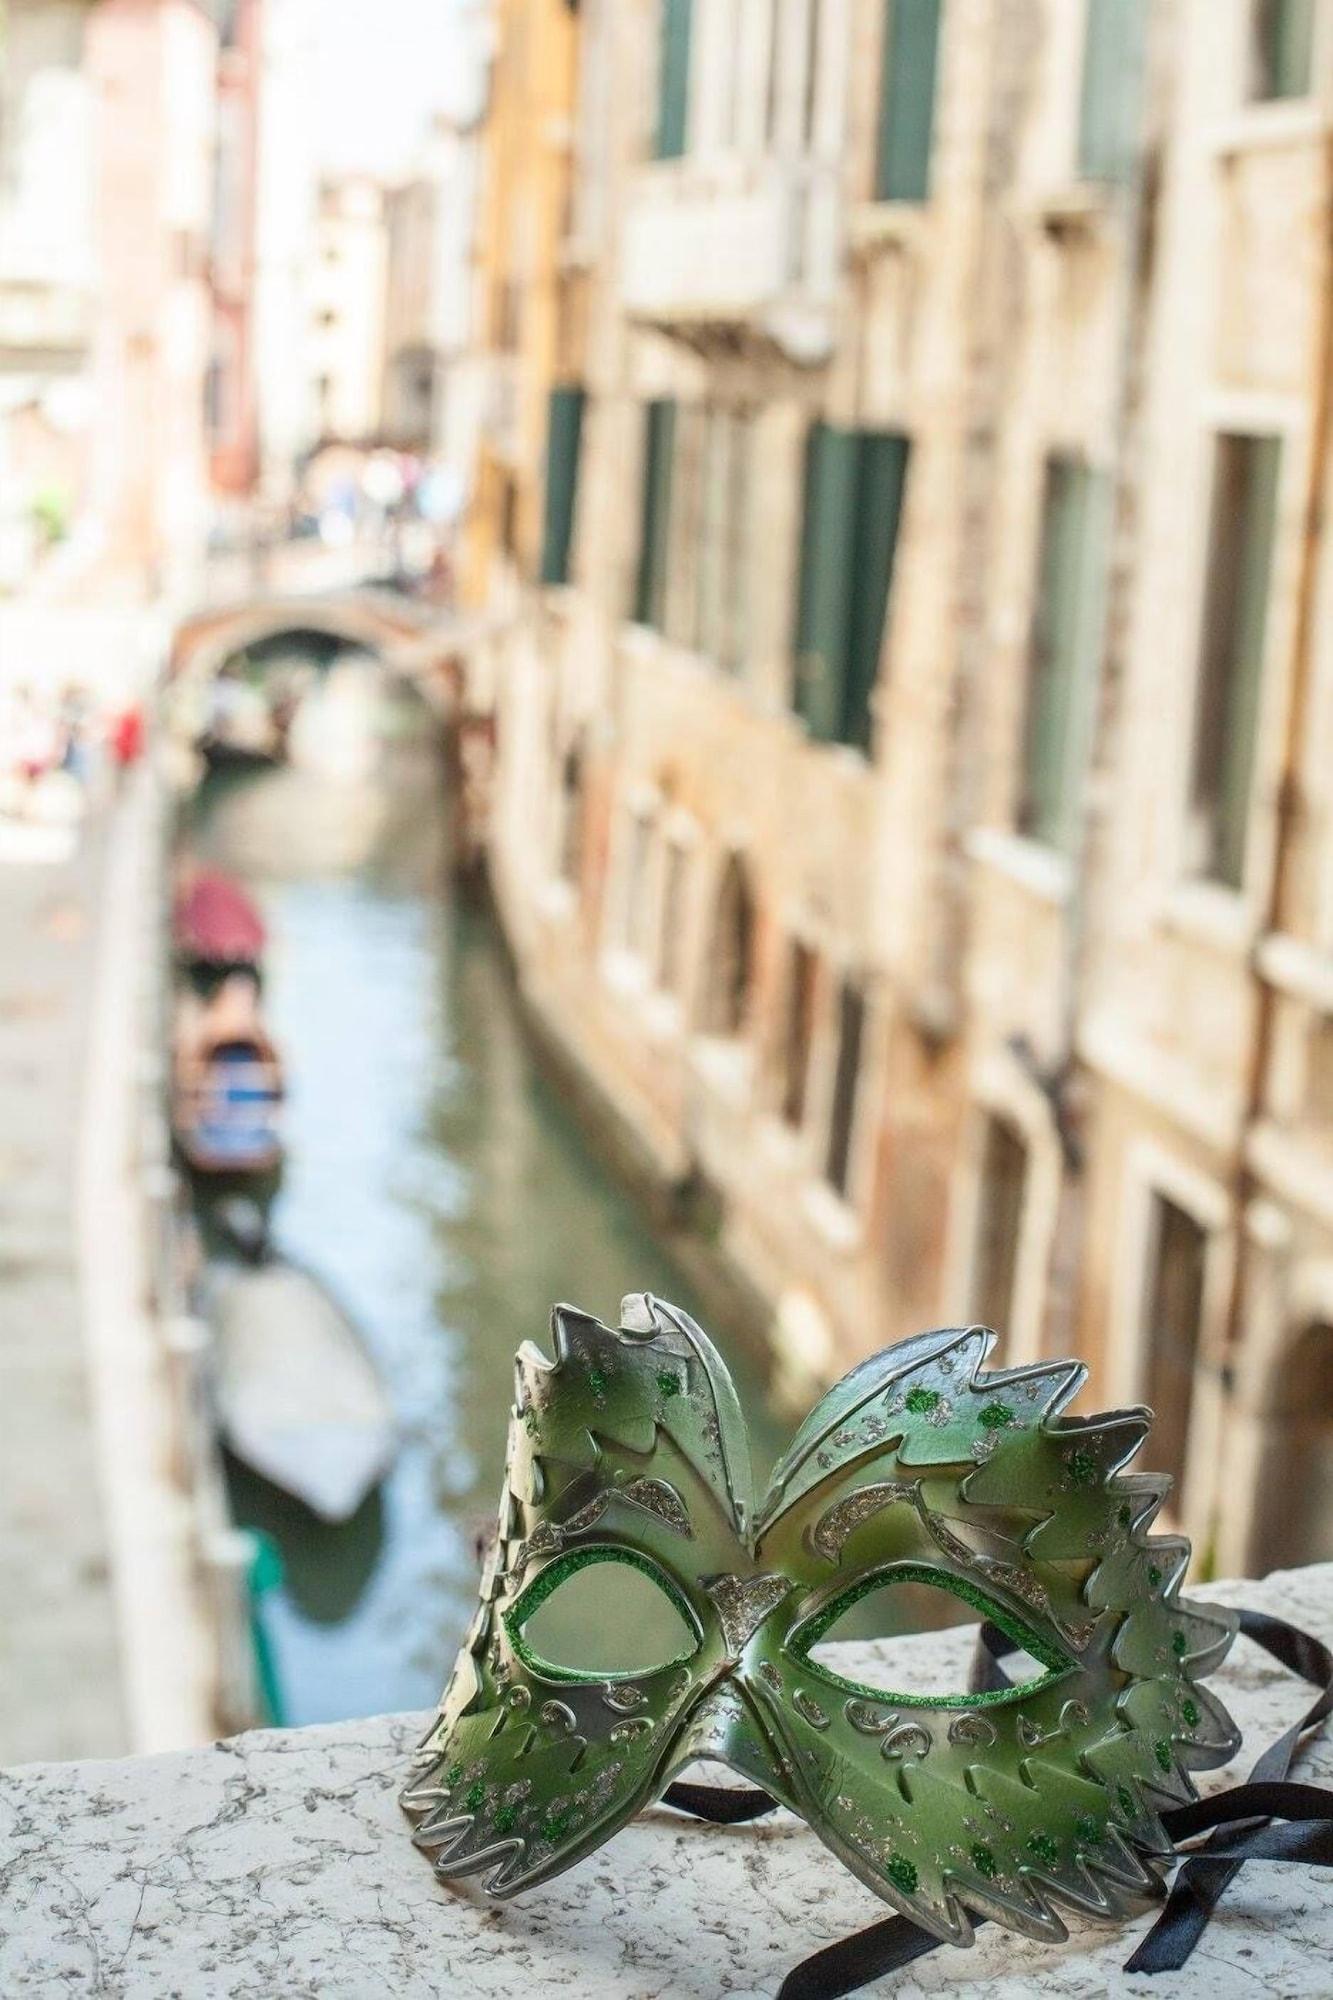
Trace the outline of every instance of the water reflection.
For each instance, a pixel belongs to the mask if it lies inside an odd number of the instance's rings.
[[[316,1271],[351,1312],[384,1374],[400,1422],[402,1449],[375,1502],[342,1528],[329,1529],[239,1466],[232,1471],[238,1518],[271,1534],[284,1557],[286,1580],[263,1607],[288,1719],[305,1722],[432,1703],[471,1611],[476,1585],[476,1541],[492,1527],[503,1462],[514,1350],[525,1337],[544,1343],[550,1303],[569,1298],[609,1318],[626,1290],[656,1289],[707,1319],[647,1221],[586,1148],[565,1105],[532,1063],[500,944],[489,915],[461,905],[448,889],[443,775],[428,729],[404,699],[381,689],[375,722],[383,744],[373,773],[279,769],[207,787],[199,802],[194,845],[253,885],[270,927],[266,1006],[288,1066],[287,1163],[271,1214],[277,1250]],[[729,1352],[765,1464],[775,1449],[753,1368]]]

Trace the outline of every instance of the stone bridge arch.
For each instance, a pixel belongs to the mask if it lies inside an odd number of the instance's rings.
[[[314,595],[273,595],[205,609],[185,619],[175,630],[168,660],[168,686],[183,690],[213,677],[225,663],[250,647],[285,634],[314,633],[375,653],[391,671],[412,683],[431,705],[453,719],[462,703],[462,647],[453,620],[385,592],[362,590]]]

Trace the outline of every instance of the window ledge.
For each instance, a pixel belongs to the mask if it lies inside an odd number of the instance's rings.
[[[649,990],[649,971],[645,961],[640,956],[618,947],[604,951],[601,962],[604,982],[615,991],[628,996],[645,996]]]
[[[1051,237],[1058,239],[1097,231],[1111,218],[1117,206],[1117,187],[1115,183],[1092,179],[1073,178],[1041,191],[1033,200],[1031,212],[1035,221]]]
[[[545,917],[563,922],[568,920],[577,910],[578,898],[573,885],[560,877],[551,877],[538,888],[536,899],[538,908]]]
[[[853,254],[871,255],[884,249],[907,254],[918,246],[928,223],[927,204],[900,200],[874,199],[854,205],[850,211],[848,223],[849,246]]]
[[[1071,895],[1073,875],[1068,857],[1036,841],[1000,829],[975,827],[965,838],[965,850],[971,860],[990,868],[1054,907],[1066,905]]]
[[[1258,926],[1255,911],[1241,892],[1205,880],[1187,880],[1173,884],[1164,894],[1159,912],[1161,927],[1231,958],[1244,958],[1252,947]]]
[[[650,994],[644,1005],[643,1016],[648,1033],[655,1041],[666,1042],[679,1038],[684,1024],[684,1014],[679,999],[671,993],[658,989]]]
[[[748,1096],[752,1075],[752,1061],[750,1048],[740,1037],[696,1036],[691,1054],[697,1075],[721,1098],[734,1105],[742,1105]]]
[[[862,1227],[856,1211],[827,1183],[821,1180],[808,1182],[802,1190],[801,1199],[803,1213],[831,1250],[849,1256],[860,1247],[862,1240]]]
[[[1243,107],[1216,127],[1211,136],[1212,150],[1220,157],[1225,158],[1269,148],[1279,148],[1318,142],[1330,127],[1328,114],[1315,96],[1304,97],[1256,101]]]
[[[1258,966],[1264,978],[1286,997],[1303,1003],[1324,1014],[1333,1015],[1333,954],[1289,934],[1279,933],[1264,937],[1258,947]]]

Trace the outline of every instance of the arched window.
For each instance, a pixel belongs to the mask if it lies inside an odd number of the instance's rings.
[[[700,1025],[703,1033],[723,1037],[739,1036],[745,1029],[750,1015],[754,971],[755,907],[747,866],[738,854],[728,856],[719,887],[705,968]]]
[[[1307,1324],[1278,1364],[1263,1411],[1265,1447],[1259,1470],[1248,1570],[1260,1575],[1275,1567],[1291,1567],[1333,1559],[1333,1325],[1323,1319]]]
[[[559,815],[558,869],[561,880],[576,886],[581,881],[585,835],[585,759],[581,741],[575,741],[567,749],[561,764]]]

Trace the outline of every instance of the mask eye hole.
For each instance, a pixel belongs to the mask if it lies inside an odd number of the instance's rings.
[[[693,1655],[701,1636],[700,1626],[686,1599],[663,1571],[636,1551],[598,1546],[571,1551],[546,1566],[530,1581],[504,1619],[510,1642],[524,1664],[543,1677],[566,1681],[624,1679],[677,1664]]]
[[[788,1639],[788,1650],[833,1687],[896,1706],[944,1708],[1001,1707],[1033,1695],[1073,1669],[1076,1662],[1056,1643],[971,1583],[927,1564],[903,1564],[863,1577],[801,1623]],[[972,1621],[979,1617],[992,1621],[1021,1651],[1005,1662],[1012,1686],[978,1693],[939,1688],[927,1667],[914,1676],[908,1661],[893,1688],[851,1679],[843,1668],[842,1642]]]

